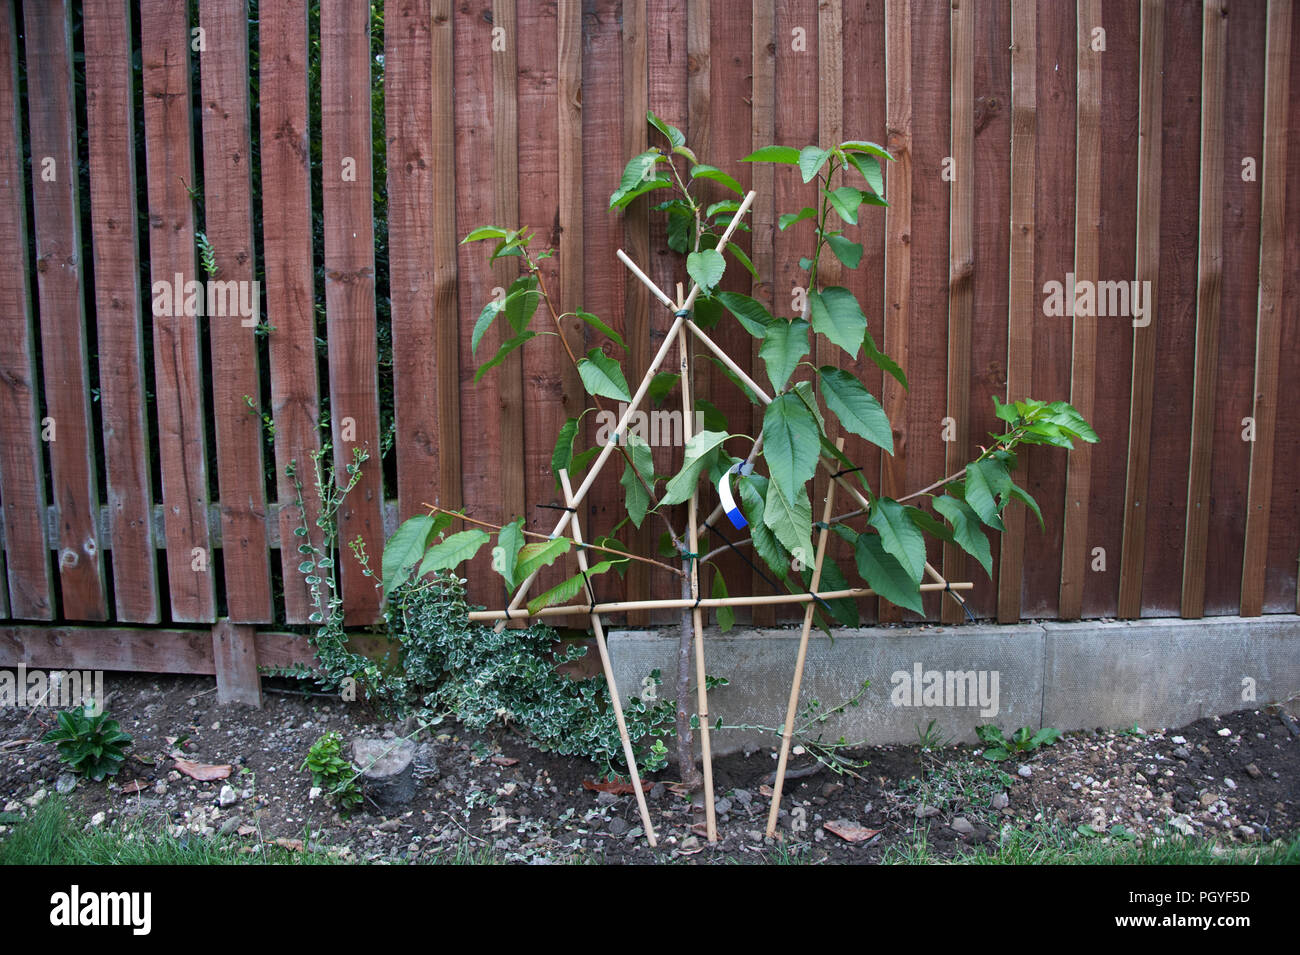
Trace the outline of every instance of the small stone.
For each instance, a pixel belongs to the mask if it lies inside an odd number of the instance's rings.
[[[962,835],[969,835],[974,831],[974,827],[970,821],[963,816],[958,816],[953,819],[949,825],[952,830]]]
[[[992,797],[991,804],[991,808],[999,810],[1009,807],[1009,796],[1005,793],[999,792]]]
[[[311,787],[309,791],[309,801],[313,801],[320,797],[322,793],[322,787]]]
[[[1255,836],[1255,831],[1253,827],[1244,824],[1237,827],[1237,832],[1241,835],[1248,838]]]
[[[729,813],[732,807],[732,802],[729,798],[723,797],[715,801],[715,810],[717,814],[722,815]]]
[[[1173,736],[1170,741],[1176,746],[1180,746],[1185,745],[1187,741],[1184,737],[1180,736]]]
[[[1256,779],[1260,778],[1263,775],[1255,763],[1250,763],[1245,766],[1245,771],[1251,778]]]
[[[926,818],[938,815],[940,809],[922,804],[916,807],[915,814],[917,818]]]
[[[1217,735],[1221,737],[1230,737],[1232,734],[1232,730],[1226,727],[1217,731]]]
[[[22,806],[17,800],[10,800],[5,805],[3,811],[7,813],[17,813],[21,811]]]
[[[758,830],[751,830],[746,834],[750,840],[757,843],[761,843],[764,839],[764,834]]]
[[[1170,825],[1184,836],[1192,836],[1194,829],[1188,817],[1183,814],[1173,817],[1170,821]]]
[[[611,793],[602,791],[597,794],[596,800],[599,806],[611,806],[619,801],[619,797]]]
[[[91,826],[98,827],[102,826],[106,819],[106,815],[103,811],[95,813],[92,817],[91,822]]]
[[[1220,800],[1219,794],[1208,791],[1199,796],[1199,801],[1202,808],[1208,808]]]
[[[28,806],[33,808],[40,805],[47,797],[47,790],[40,788],[33,795],[25,799],[24,803]]]
[[[1238,786],[1234,780],[1228,777],[1224,777],[1224,782],[1225,786],[1231,791],[1237,790]]]
[[[700,844],[698,837],[692,835],[683,839],[680,846],[681,850],[686,851],[697,849]]]
[[[236,804],[239,800],[238,794],[231,785],[223,785],[218,796],[218,805],[222,808],[228,808]]]
[[[1185,746],[1178,746],[1173,751],[1173,755],[1177,758],[1185,761],[1190,758],[1190,750]]]
[[[666,792],[666,786],[662,783],[655,783],[651,788],[648,794],[648,798],[652,801],[658,801],[662,799]]]
[[[164,795],[168,792],[167,781],[160,779],[155,782],[153,789],[156,795]]]
[[[742,789],[737,789],[732,793],[733,798],[744,807],[748,807],[753,800],[753,795],[748,790]]]
[[[75,788],[77,780],[76,776],[71,773],[63,773],[58,776],[55,787],[57,793],[62,794],[66,794],[70,792]]]
[[[610,820],[608,827],[609,832],[615,836],[620,836],[626,833],[630,827],[628,823],[622,818],[617,816]]]
[[[218,829],[218,833],[222,835],[227,835],[238,830],[243,827],[243,821],[238,815],[234,815],[226,819]]]
[[[1029,778],[1032,776],[1033,772],[1032,768],[1023,764],[1018,767],[1017,771],[1018,775],[1024,778]]]
[[[397,832],[400,827],[400,819],[390,819],[383,822],[374,827],[379,832],[390,833]]]

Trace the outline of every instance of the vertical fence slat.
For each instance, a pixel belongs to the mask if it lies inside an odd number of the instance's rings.
[[[688,128],[688,32],[685,0],[648,0],[647,11],[648,106],[658,117],[687,133],[689,146],[695,145]],[[653,211],[650,216],[649,261],[644,268],[659,287],[671,293],[683,276],[679,257],[667,249],[667,213]],[[651,571],[649,593],[656,599],[679,598],[681,594],[678,580],[664,573]],[[662,444],[652,449],[656,472],[672,474],[679,466],[676,448]],[[650,313],[650,329],[656,343],[660,342],[672,318],[660,305],[652,303]],[[651,542],[656,543],[663,530],[662,525],[652,525]],[[677,366],[662,369],[671,373]],[[664,615],[663,620],[670,620],[672,615]],[[710,161],[701,155],[701,161]]]
[[[1129,417],[1134,327],[1129,314],[1114,315],[1108,304],[1108,315],[1098,315],[1093,420],[1102,425],[1098,445],[1092,450],[1087,552],[1081,612],[1082,617],[1114,617],[1117,612],[1124,514],[1124,482],[1127,461],[1125,423]],[[1102,0],[1101,15],[1106,47],[1101,59],[1105,140],[1104,168],[1113,171],[1100,187],[1101,239],[1098,260],[1100,279],[1121,282],[1131,292],[1136,245],[1141,7],[1126,0]],[[1092,571],[1093,547],[1104,549],[1105,570]]]
[[[1264,601],[1271,512],[1283,304],[1287,153],[1287,117],[1290,71],[1292,8],[1290,0],[1279,0],[1268,7],[1263,146],[1261,162],[1261,216],[1259,250],[1260,259],[1252,416],[1257,430],[1250,451],[1247,511],[1241,586],[1241,614],[1248,617],[1262,613]]]
[[[319,416],[320,412],[312,248],[311,169],[308,75],[308,12],[306,0],[287,0],[260,8],[259,53],[261,207],[266,284],[267,324],[275,328],[268,338],[279,518],[280,552],[286,622],[304,624],[313,611],[308,586],[298,568],[304,557],[296,549],[308,539],[319,547],[323,534],[316,525],[320,503],[312,487],[312,452],[320,450]],[[303,483],[302,512],[297,508],[295,480]],[[294,534],[301,525],[310,532],[306,539]],[[297,477],[286,472],[292,466]]]
[[[1197,213],[1200,149],[1197,137],[1190,132],[1199,126],[1201,92],[1199,65],[1201,57],[1201,12],[1196,4],[1165,5],[1162,124],[1172,134],[1163,139],[1159,227],[1159,313],[1154,316],[1156,376],[1153,395],[1159,395],[1159,427],[1153,430],[1150,445],[1150,474],[1146,508],[1146,557],[1142,585],[1142,616],[1177,616],[1182,589],[1179,556],[1184,545],[1192,390],[1188,373],[1193,364],[1196,307]]]
[[[366,449],[371,457],[362,467],[360,480],[338,512],[338,524],[345,618],[348,623],[368,623],[378,618],[379,595],[347,543],[362,536],[369,556],[376,558],[382,551],[382,468],[379,429],[374,252],[369,8],[365,5],[324,4],[321,11],[322,95],[322,158],[327,322],[328,326],[330,411],[337,485],[346,486],[354,448]]]
[[[130,9],[126,0],[87,0],[82,10],[85,47],[92,52],[85,59],[92,231],[100,392],[116,619],[136,623],[158,623],[160,614],[152,515],[151,451],[145,411],[144,342],[142,323],[136,193],[135,130]]]
[[[885,145],[896,161],[887,164],[886,194],[887,200],[884,296],[885,305],[883,350],[907,372],[910,368],[908,331],[911,317],[911,269],[913,184],[912,19],[910,0],[886,0],[886,51],[887,139]],[[907,493],[906,449],[900,442],[907,406],[907,392],[891,377],[883,378],[881,402],[894,427],[895,455],[882,457],[881,493],[894,498]],[[901,609],[880,598],[878,616],[881,622],[900,622]]]
[[[431,73],[434,86],[432,172],[435,207],[433,242],[434,297],[435,301],[434,349],[437,371],[437,440],[439,464],[439,499],[434,502],[453,509],[462,505],[460,427],[460,364],[458,316],[459,302],[456,169],[455,88],[452,6],[451,0],[432,0],[433,28]]]
[[[968,0],[953,0],[950,13],[950,151],[953,178],[949,184],[948,323],[947,400],[946,416],[952,419],[952,436],[945,438],[944,474],[958,471],[969,458],[970,442],[971,327],[973,311],[974,245],[974,196],[976,187],[974,169],[975,104],[974,99],[974,4]],[[954,543],[943,547],[942,569],[946,580],[967,580],[966,553]],[[942,621],[952,623],[962,621],[964,614],[954,600],[943,600],[939,608]]]
[[[1010,235],[1008,280],[1009,298],[1006,386],[1006,400],[1017,400],[1033,392],[1033,328],[1038,308],[1035,284],[1034,255],[1037,161],[1036,6],[1033,0],[1011,0],[1011,122]],[[1006,530],[1001,536],[1000,547],[997,615],[1000,623],[1018,622],[1022,601],[1022,580],[1025,552],[1025,515],[1023,509],[1009,508],[1004,517]]]
[[[621,156],[627,158],[644,152],[651,145],[646,113],[649,107],[648,60],[648,37],[649,15],[646,0],[630,0],[623,5],[621,21],[622,33],[623,136]],[[634,391],[649,364],[655,347],[651,340],[652,314],[648,290],[641,282],[631,281],[624,284],[624,339],[629,349],[622,363],[629,385]],[[623,213],[623,248],[634,261],[644,268],[650,259],[650,208],[658,198],[653,194],[631,204]],[[648,598],[651,583],[648,566],[634,561],[627,571],[625,588],[627,600]],[[632,550],[639,553],[653,553],[661,527],[658,522],[653,519],[643,522],[641,529],[629,529]],[[636,612],[628,615],[628,625],[641,626],[651,622],[649,613]],[[612,459],[611,478],[622,473],[624,464]],[[662,137],[656,131],[653,135],[656,147],[663,147]],[[656,301],[654,311],[662,311]],[[615,523],[621,516],[611,515]]]
[[[755,149],[775,143],[775,102],[776,0],[754,0],[751,36],[752,83],[751,92],[751,148]],[[774,190],[774,170],[770,164],[755,163],[751,173],[751,187],[757,194],[751,209],[750,219],[752,227],[751,258],[762,281],[753,282],[749,293],[771,311],[775,306],[773,277],[774,273],[774,232],[777,213]],[[751,621],[754,626],[771,626],[775,621],[775,608],[770,606],[752,607]],[[763,409],[755,407],[751,413],[750,432],[756,434],[761,430]],[[762,341],[753,340],[750,347],[751,368],[758,369],[763,366],[758,356]],[[749,585],[752,593],[763,593],[766,585],[756,572],[749,575]]]
[[[4,544],[9,595],[8,612],[18,619],[52,619],[54,614],[53,585],[46,525],[45,471],[38,420],[40,416],[34,329],[31,301],[27,224],[27,184],[23,169],[22,133],[17,76],[17,26],[12,3],[0,15],[0,115],[4,124],[0,136],[0,182],[9,200],[0,204],[0,256],[11,265],[0,272],[0,448],[0,500],[4,513]]]
[[[1102,51],[1093,50],[1093,29],[1101,24],[1101,0],[1078,0],[1076,7],[1077,79],[1074,282],[1097,282],[1101,277],[1099,271],[1101,200],[1101,169]],[[1062,542],[1058,617],[1076,620],[1081,613],[1085,576],[1089,571],[1089,508],[1091,492],[1091,446],[1080,441],[1068,457]],[[1093,421],[1098,305],[1095,300],[1092,314],[1074,314],[1072,336],[1070,402],[1086,420]]]
[[[430,0],[418,0],[386,8],[384,21],[385,121],[388,157],[387,168],[390,279],[399,520],[424,512],[423,502],[435,503],[439,490],[438,380],[444,372],[436,359],[429,361],[428,339],[436,327],[432,246],[435,225],[434,154],[434,78],[431,70],[433,17]]]
[[[493,38],[491,65],[492,87],[492,172],[496,222],[511,228],[517,227],[520,214],[519,179],[518,58],[519,34],[514,0],[496,0],[491,9]],[[517,349],[497,370],[500,382],[500,402],[497,422],[501,437],[499,468],[501,479],[500,511],[503,522],[523,513],[525,508],[525,432],[523,390],[523,352]],[[519,275],[518,259],[505,257],[496,264],[493,273],[505,288]]]
[[[209,525],[206,435],[199,335],[196,317],[174,307],[178,282],[197,281],[194,209],[187,187],[195,185],[190,80],[190,32],[185,10],[163,0],[141,0],[143,48],[144,109],[148,187],[150,264],[155,298],[153,333],[155,376],[155,406],[157,410],[171,615],[176,622],[214,622],[215,598]],[[157,298],[170,295],[173,307],[158,308]]]
[[[1001,396],[1006,389],[1009,300],[1009,261],[1008,224],[1011,214],[1011,13],[1009,4],[973,4],[975,25],[974,54],[974,179],[979,199],[974,205],[973,317],[968,455],[982,436],[999,431],[1001,424],[995,416],[991,396]],[[966,599],[974,614],[984,619],[996,615],[1001,535],[991,534],[990,543],[993,573],[990,577],[968,560],[966,578],[978,584]]]
[[[1143,0],[1141,7],[1140,93],[1137,180],[1137,224],[1134,276],[1139,285],[1150,290],[1147,303],[1149,322],[1135,328],[1133,340],[1132,375],[1118,615],[1122,618],[1137,618],[1141,613],[1150,470],[1150,450],[1156,361],[1156,320],[1159,284],[1161,192],[1163,127],[1162,118],[1164,43],[1164,4],[1159,0]]]
[[[236,300],[252,305],[250,317],[240,309],[221,308],[206,317],[209,329],[222,537],[223,572],[229,618],[237,624],[267,623],[273,619],[266,511],[258,347],[253,326],[261,320],[259,296],[251,291],[256,273],[252,213],[247,0],[202,0],[199,21],[205,34],[201,62],[205,226],[218,272],[207,277],[215,290],[237,282]]]
[[[36,94],[28,97],[37,279],[46,413],[54,429],[48,442],[58,528],[58,560],[63,617],[78,620],[105,620],[109,616],[97,524],[99,502],[90,406],[90,385],[83,295],[84,265],[81,236],[72,64],[71,10],[65,2],[28,5],[24,10],[28,89]]]
[[[1215,394],[1211,438],[1213,453],[1210,474],[1208,523],[1203,612],[1209,614],[1239,614],[1242,601],[1240,573],[1244,558],[1252,447],[1258,436],[1258,422],[1253,419],[1258,291],[1260,282],[1261,175],[1264,129],[1265,56],[1259,42],[1266,37],[1267,8],[1265,4],[1233,4],[1228,24],[1225,55],[1223,158],[1221,182],[1222,278]]]
[[[1219,331],[1222,291],[1223,247],[1224,82],[1227,47],[1227,9],[1223,0],[1206,0],[1203,7],[1201,95],[1201,155],[1196,310],[1196,327],[1190,459],[1188,478],[1181,611],[1183,617],[1197,618],[1204,614],[1206,558],[1208,541],[1215,398],[1218,373]]]

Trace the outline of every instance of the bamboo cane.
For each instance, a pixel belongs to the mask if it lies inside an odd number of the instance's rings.
[[[645,833],[650,847],[657,846],[656,835],[651,821],[620,699],[607,647],[604,630],[599,614],[592,612],[590,617],[616,721]],[[577,560],[580,571],[585,575],[589,567],[585,551],[581,546],[582,539],[579,519],[574,512],[570,526],[573,539],[577,546]],[[574,508],[574,497],[567,469],[561,469],[559,474],[566,506]],[[592,598],[594,604],[594,592]]]
[[[790,747],[799,695],[815,608],[811,601],[806,608],[790,695],[788,703],[766,832],[767,837],[774,836]],[[819,584],[829,533],[829,526],[836,483],[831,482],[828,488],[809,591],[815,593]],[[843,436],[837,440],[837,448],[842,449],[844,441]]]
[[[811,602],[816,598],[806,593],[751,596],[731,596],[724,598],[703,598],[698,602],[701,609],[715,609],[721,607],[746,607]],[[658,600],[614,601],[597,604],[594,611],[603,614],[614,614],[627,612],[681,609],[696,606],[694,599],[667,598]],[[564,605],[547,607],[531,613],[526,609],[508,611],[509,620],[524,620],[532,618],[573,615],[584,616],[589,615],[590,607],[581,605]],[[874,589],[863,587],[821,593],[816,596],[825,601],[840,599],[878,596]],[[964,591],[973,589],[973,582],[922,583],[918,589],[923,592],[943,591],[947,588]],[[473,622],[486,622],[507,619],[507,611],[503,610],[470,611],[467,618]]]
[[[701,757],[703,768],[707,839],[713,844],[717,839],[711,756],[711,750],[704,651],[702,612],[697,604],[701,595],[698,556],[691,557],[690,587],[692,596],[697,602],[692,611],[698,710],[700,729]],[[683,438],[688,444],[692,436],[693,417],[689,340],[684,330],[679,327],[677,334],[680,353],[681,387],[683,406]],[[698,498],[698,482],[688,502],[688,546],[692,555],[696,554],[699,543],[697,518]],[[686,310],[684,304],[678,315]]]

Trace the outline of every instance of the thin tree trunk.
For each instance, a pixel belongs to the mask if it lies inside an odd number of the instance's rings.
[[[677,675],[675,691],[678,762],[681,781],[691,790],[702,789],[703,779],[695,761],[693,732],[687,707],[690,696],[690,680],[692,672],[692,655],[694,631],[692,610],[686,607],[681,614]],[[687,574],[682,583],[682,598],[687,599],[691,598],[690,573],[690,559],[683,562]]]

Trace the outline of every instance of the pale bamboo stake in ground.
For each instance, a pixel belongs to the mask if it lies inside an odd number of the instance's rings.
[[[811,601],[806,609],[786,716],[766,831],[767,838],[774,836],[780,803],[804,667],[815,607]],[[809,590],[815,594],[818,587],[829,534],[829,524],[836,485],[832,481],[828,486],[821,528]],[[845,440],[841,437],[837,442],[837,449],[842,449]]]
[[[812,602],[814,598],[808,593],[791,594],[787,593],[756,596],[731,596],[724,598],[703,598],[698,602],[701,609],[715,609],[721,607],[740,607]],[[595,611],[602,614],[611,614],[647,610],[667,610],[694,607],[697,601],[690,599],[669,598],[660,600],[614,601],[596,604]],[[564,605],[544,608],[532,614],[526,609],[509,611],[509,619],[514,620],[567,615],[584,616],[589,614],[591,608],[580,605]],[[830,600],[876,596],[876,592],[868,586],[821,593],[816,596],[823,600]],[[948,583],[922,583],[918,589],[923,592],[943,591],[949,588],[964,591],[973,589],[974,584],[970,582]],[[474,623],[508,619],[506,610],[472,611],[467,618]]]
[[[697,700],[703,773],[707,839],[711,843],[717,840],[711,757],[711,750],[704,651],[702,612],[698,605],[701,594],[698,556],[693,556],[690,561],[691,569],[690,579],[691,595],[698,603],[692,610],[697,688]],[[693,413],[689,353],[689,340],[684,330],[679,327],[677,334],[680,357],[680,378],[683,406],[683,438],[688,444],[692,436]],[[692,555],[696,555],[698,546],[698,480],[688,502],[688,546]],[[684,303],[678,313],[680,317],[686,310]]]
[[[592,612],[590,617],[613,709],[645,833],[650,847],[656,847],[657,841],[642,786],[613,671],[599,614]],[[579,519],[574,511],[571,516],[570,528],[577,552],[577,560],[580,571],[585,575],[588,569],[588,563],[582,539]],[[561,469],[559,474],[566,506],[574,509],[574,497],[567,469]],[[594,605],[594,591],[589,594]]]

